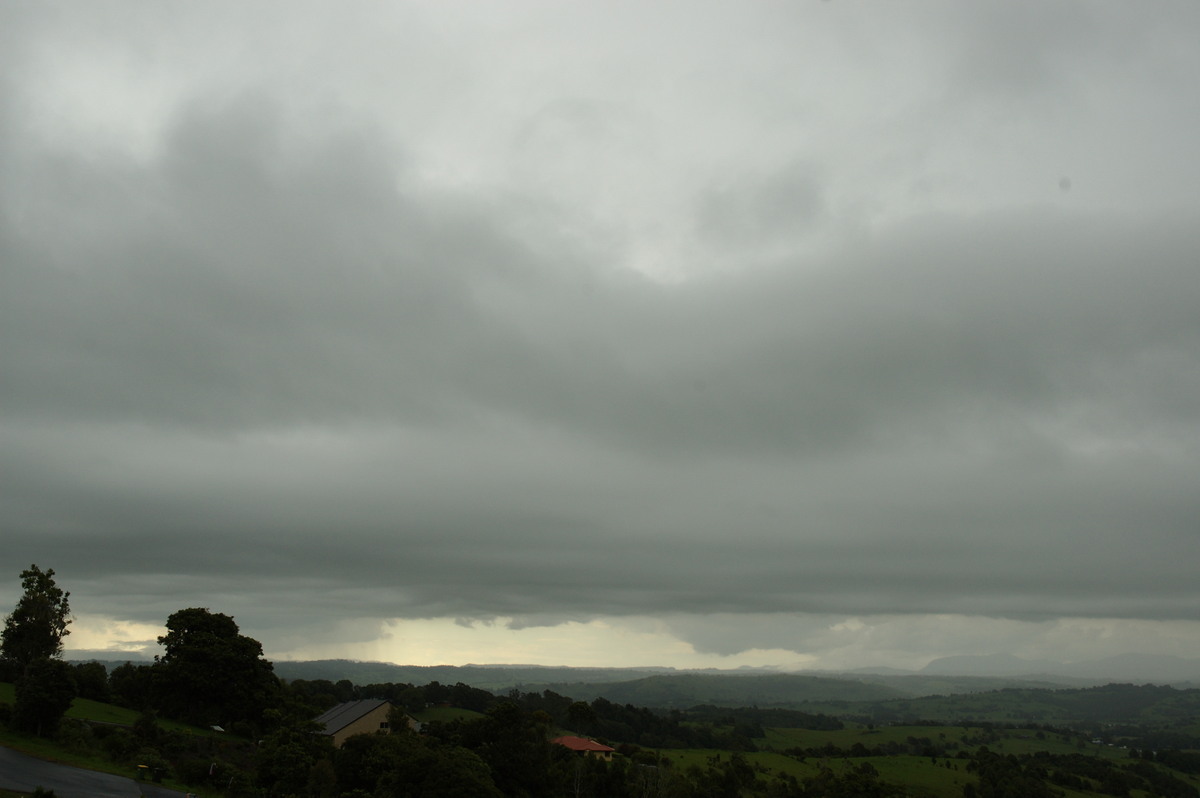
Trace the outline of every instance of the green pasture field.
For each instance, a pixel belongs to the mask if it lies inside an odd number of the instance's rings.
[[[982,744],[999,753],[1028,754],[1044,751],[1054,754],[1084,753],[1115,759],[1125,759],[1128,752],[1117,747],[1099,746],[1085,741],[1080,748],[1082,737],[1046,732],[1036,729],[1009,729],[987,730],[974,726],[880,725],[873,729],[865,726],[848,724],[843,730],[820,731],[789,728],[765,728],[766,737],[755,741],[759,749],[786,750],[797,748],[819,748],[829,743],[846,751],[858,743],[869,749],[890,743],[905,744],[909,738],[928,739],[935,748],[945,746],[951,748],[946,755],[952,758],[960,749],[971,753]]]
[[[1081,753],[1113,760],[1127,759],[1127,752],[1117,747],[1078,742],[1083,737],[1044,732],[1042,738],[1037,738],[1038,729],[1014,729],[986,730],[979,727],[914,725],[870,727],[851,725],[841,730],[819,731],[788,728],[766,728],[766,737],[754,740],[760,750],[741,754],[767,780],[776,774],[787,774],[801,780],[817,775],[822,767],[841,774],[867,763],[877,770],[882,781],[906,785],[915,793],[935,798],[959,798],[965,784],[977,784],[977,778],[966,770],[967,760],[954,757],[960,750],[970,754],[983,745],[997,753],[1022,755],[1043,751],[1058,755]],[[906,755],[855,757],[809,755],[802,760],[780,752],[795,748],[821,748],[827,743],[846,751],[859,742],[869,749],[892,742],[906,746],[909,737],[919,739],[928,738],[934,747],[957,744],[958,748],[936,757]],[[694,766],[704,770],[716,761],[727,761],[732,754],[727,751],[700,749],[670,749],[657,752],[681,771]],[[1082,798],[1095,795],[1056,787],[1068,798]]]
[[[965,784],[977,784],[979,780],[972,774],[967,772],[965,760],[939,759],[934,763],[927,757],[895,756],[891,757],[872,757],[860,760],[842,760],[836,765],[829,763],[836,773],[851,769],[861,762],[867,762],[879,772],[880,779],[887,782],[905,785],[915,791],[920,790],[938,798],[960,798]]]
[[[839,774],[849,771],[867,762],[878,771],[882,780],[905,785],[933,798],[960,798],[964,784],[977,783],[977,779],[965,770],[965,762],[939,758],[935,766],[927,757],[896,756],[892,757],[869,757],[849,759],[809,757],[802,761],[780,753],[761,751],[741,754],[758,771],[760,777],[769,780],[777,774],[791,775],[799,780],[815,777],[824,766]],[[704,769],[717,757],[726,762],[731,754],[725,751],[697,749],[659,751],[660,755],[668,759],[676,770],[684,771],[693,766]],[[948,762],[958,770],[943,766]]]

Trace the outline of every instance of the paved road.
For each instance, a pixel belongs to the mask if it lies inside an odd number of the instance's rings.
[[[0,746],[0,787],[20,792],[31,792],[40,786],[54,791],[56,798],[151,798],[182,798],[182,793],[149,783],[140,783],[130,778],[92,771],[40,760]]]

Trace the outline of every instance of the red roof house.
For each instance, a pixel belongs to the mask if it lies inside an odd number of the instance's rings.
[[[606,760],[610,760],[615,749],[592,740],[575,736],[562,736],[550,740],[555,744],[561,745],[584,756],[595,756]]]

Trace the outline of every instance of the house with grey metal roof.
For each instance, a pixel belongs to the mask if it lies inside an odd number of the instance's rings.
[[[365,699],[341,703],[333,707],[314,720],[323,727],[320,733],[333,737],[334,746],[340,748],[346,739],[357,734],[392,733],[390,714],[395,707],[388,701],[381,699]],[[418,730],[420,725],[415,719],[405,716],[409,729]]]

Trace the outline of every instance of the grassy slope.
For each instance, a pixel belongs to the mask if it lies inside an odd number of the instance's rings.
[[[82,753],[65,748],[54,741],[16,732],[0,724],[0,745],[41,759],[131,778],[136,777],[130,767],[113,762],[103,755]],[[71,718],[93,722],[123,725],[132,725],[140,714],[136,711],[86,699],[75,699],[65,716]],[[159,720],[159,725],[164,728],[182,731],[189,734],[227,739],[227,735],[168,720]],[[0,683],[0,703],[13,703],[15,699],[14,686],[10,683]],[[186,790],[187,785],[171,783],[168,779],[163,785]],[[0,798],[5,798],[1,791]]]
[[[65,717],[101,723],[132,726],[141,713],[137,711],[88,699],[76,698],[67,712]],[[167,719],[159,718],[157,722],[161,728],[216,737],[222,737],[220,733],[191,726]],[[7,703],[11,704],[15,702],[14,684],[0,682],[0,703]]]

